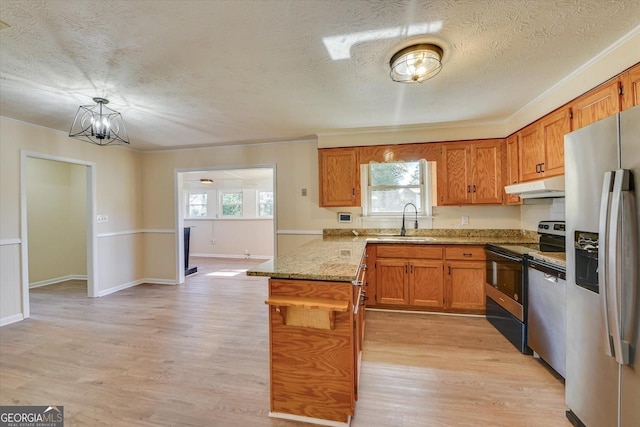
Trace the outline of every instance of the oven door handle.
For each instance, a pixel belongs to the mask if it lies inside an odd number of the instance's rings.
[[[518,257],[505,254],[501,252],[497,252],[487,248],[485,248],[485,251],[496,256],[510,260],[515,262],[522,263],[523,259]]]

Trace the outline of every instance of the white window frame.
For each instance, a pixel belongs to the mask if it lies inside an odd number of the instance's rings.
[[[208,202],[209,194],[205,191],[191,191],[186,193],[185,204],[185,219],[192,219],[205,218],[209,217],[209,209]],[[191,216],[190,213],[191,212],[190,207],[193,206],[204,206],[205,216]],[[205,201],[204,205],[200,204],[194,204],[190,203],[190,195],[204,195]]]
[[[417,215],[421,217],[431,217],[433,212],[432,201],[432,185],[431,168],[428,162],[424,159],[418,160],[420,169],[420,183],[418,186],[414,185],[402,186],[371,186],[370,171],[370,164],[375,163],[365,164],[361,165],[362,202],[363,217],[397,217],[402,216],[402,212],[370,212],[371,202],[371,196],[372,190],[388,188],[420,188],[420,200],[421,208]],[[403,163],[401,162],[392,162],[395,163]]]
[[[271,193],[272,195],[272,213],[274,210],[275,201],[274,198],[274,194],[273,190],[257,190],[256,193],[256,218],[273,218],[273,215],[260,215],[260,193]]]

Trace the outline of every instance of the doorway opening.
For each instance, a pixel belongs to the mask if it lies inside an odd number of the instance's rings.
[[[183,170],[176,170],[176,219],[177,240],[176,256],[177,283],[184,283],[185,276],[195,273],[197,266],[189,262],[189,257],[227,258],[265,260],[274,258],[276,251],[276,204],[275,165],[226,168],[217,167]]]
[[[73,288],[75,293],[80,289],[86,289],[87,297],[97,297],[95,280],[96,262],[95,256],[97,243],[93,221],[95,210],[95,163],[87,162],[39,153],[21,151],[21,211],[22,309],[24,318],[30,317],[30,290],[52,285],[64,284],[61,289],[67,290]]]

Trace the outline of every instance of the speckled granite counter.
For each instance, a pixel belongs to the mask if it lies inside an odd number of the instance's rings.
[[[367,243],[385,244],[482,245],[489,243],[506,244],[531,243],[539,241],[536,232],[517,230],[470,230],[464,229],[442,230],[438,229],[428,230],[415,230],[407,231],[408,236],[399,237],[400,229],[356,229],[357,236],[349,229],[326,229],[322,240],[314,240],[298,248],[294,251],[284,254],[248,270],[247,276],[262,276],[281,279],[293,279],[349,282],[355,280],[362,255]]]
[[[539,242],[539,237],[536,231],[508,229],[407,229],[405,238],[423,238],[456,239],[449,241],[442,240],[441,242],[454,244],[458,243],[467,242],[466,244],[485,243],[516,243]],[[395,237],[403,239],[400,235],[400,229],[323,229],[323,235],[325,238],[330,237],[353,237],[356,235],[361,237],[380,238]]]
[[[320,240],[314,240],[298,248],[294,251],[278,256],[274,260],[268,261],[250,269],[246,274],[250,276],[263,276],[282,279],[293,279],[349,282],[355,280],[360,263],[367,241],[363,238],[332,238]]]
[[[566,253],[544,252],[534,251],[527,254],[535,259],[537,259],[548,262],[552,264],[557,265],[563,268],[566,268]]]

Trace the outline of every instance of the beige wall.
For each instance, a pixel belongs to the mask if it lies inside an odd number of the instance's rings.
[[[148,152],[144,154],[143,162],[144,166],[143,188],[144,198],[144,228],[149,229],[175,229],[175,171],[181,169],[204,169],[222,167],[249,167],[269,165],[276,165],[276,223],[278,229],[293,230],[319,230],[337,225],[336,210],[322,209],[318,208],[317,161],[317,146],[315,141],[297,141],[299,142],[248,145],[185,150]],[[175,242],[166,242],[159,250],[164,253],[175,255]],[[152,272],[159,268],[167,268],[160,265],[161,261],[149,260]],[[301,188],[308,188],[307,196],[301,196]],[[168,277],[175,277],[175,261],[172,272]],[[281,238],[277,238],[280,247]]]
[[[112,289],[132,284],[149,276],[147,271],[131,264],[131,253],[135,254],[133,260],[140,260],[143,236],[139,234],[142,227],[142,154],[125,148],[117,147],[100,147],[68,137],[65,133],[0,117],[0,242],[2,247],[0,265],[9,267],[3,270],[0,276],[0,323],[22,314],[21,283],[21,268],[15,265],[21,266],[20,197],[20,176],[21,150],[57,157],[95,163],[97,179],[96,185],[97,213],[109,215],[110,222],[97,224],[98,242],[96,285],[97,291],[103,294]],[[118,239],[118,244],[109,244],[110,239]],[[126,233],[120,236],[113,236],[112,233]]]
[[[29,277],[30,285],[52,284],[76,276],[86,276],[86,166],[29,157],[27,161],[27,205]]]

